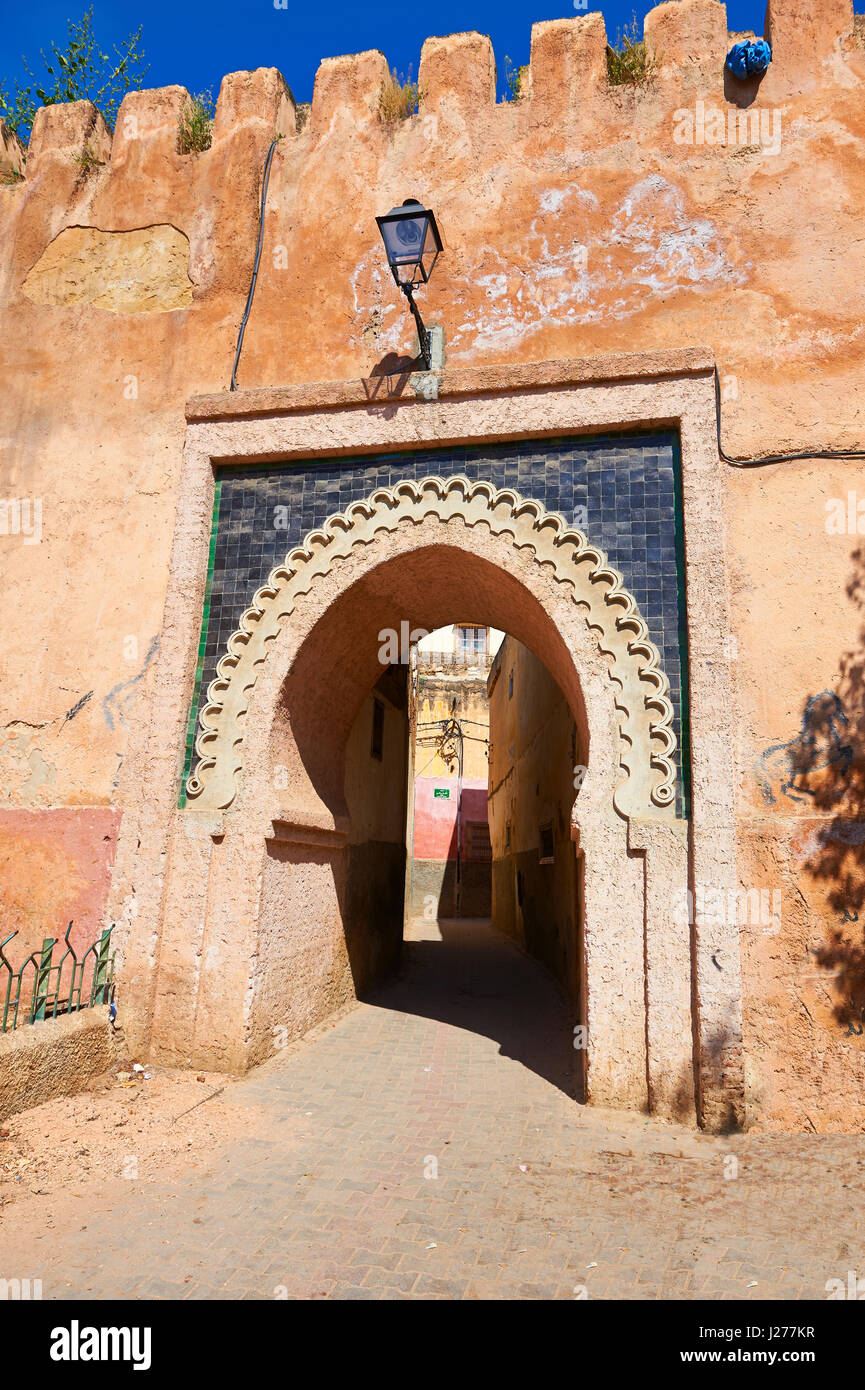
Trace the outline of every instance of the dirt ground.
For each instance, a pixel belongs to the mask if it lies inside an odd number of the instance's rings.
[[[129,1066],[77,1097],[54,1101],[4,1122],[0,1150],[0,1278],[36,1281],[45,1300],[548,1299],[820,1300],[865,1281],[865,1158],[860,1136],[710,1135],[641,1115],[579,1106],[572,1096],[573,1050],[570,1009],[551,977],[505,938],[472,925],[448,931],[434,951],[408,951],[405,970],[371,999],[326,1022],[243,1077],[154,1069],[150,1079],[131,1079]]]
[[[170,1070],[148,1066],[136,1073],[128,1062],[95,1079],[86,1090],[74,1096],[54,1100],[0,1122],[0,1225],[10,1235],[14,1229],[66,1226],[81,1212],[84,1227],[98,1195],[100,1208],[131,1181],[164,1181],[207,1168],[228,1143],[255,1128],[255,1115],[225,1098],[234,1078],[222,1074]]]

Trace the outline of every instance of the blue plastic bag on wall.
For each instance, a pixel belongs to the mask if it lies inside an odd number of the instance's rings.
[[[765,72],[772,58],[771,47],[765,39],[735,44],[727,56],[725,66],[737,77],[742,79]]]

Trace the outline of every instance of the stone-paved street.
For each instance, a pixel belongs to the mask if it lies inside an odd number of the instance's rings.
[[[229,1088],[233,1098],[256,1115],[252,1133],[217,1150],[208,1168],[171,1185],[152,1172],[146,1182],[129,1182],[101,1218],[53,1232],[39,1244],[38,1267],[19,1271],[43,1278],[43,1297],[492,1299],[617,1298],[824,1299],[827,1280],[865,1271],[863,1139],[740,1135],[720,1140],[634,1116],[582,1108],[569,1095],[574,1059],[569,1011],[548,975],[485,924],[444,923],[413,933],[402,976],[366,1002]],[[0,1264],[20,1268],[2,1231]]]

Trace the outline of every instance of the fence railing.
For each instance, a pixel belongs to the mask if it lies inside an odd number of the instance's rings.
[[[115,954],[109,947],[113,926],[103,931],[79,959],[69,940],[71,921],[64,937],[66,949],[55,964],[53,957],[57,938],[44,938],[41,948],[32,952],[17,972],[5,955],[5,948],[19,933],[14,931],[0,943],[0,1035],[25,1023],[33,1023],[109,1002],[114,982]]]
[[[465,651],[428,651],[418,650],[418,668],[422,673],[438,669],[465,671],[473,670],[488,671],[492,665],[493,657],[489,652],[470,653]]]

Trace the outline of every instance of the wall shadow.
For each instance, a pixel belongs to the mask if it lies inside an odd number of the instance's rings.
[[[724,66],[724,95],[726,101],[742,109],[746,109],[752,105],[758,96],[760,87],[766,74],[762,73],[753,75],[743,79],[737,77]]]
[[[484,919],[441,920],[436,924],[426,924],[422,939],[418,927],[404,943],[398,976],[365,992],[362,999],[368,1004],[435,1020],[494,1040],[500,1055],[519,1062],[572,1099],[583,1101],[574,1046],[575,1008],[550,972]]]
[[[380,361],[374,365],[367,377],[361,379],[364,391],[371,408],[378,405],[378,410],[371,409],[368,413],[381,415],[385,419],[392,418],[396,408],[396,403],[405,393],[413,373],[425,369],[421,357],[413,358],[391,352],[384,355]]]

